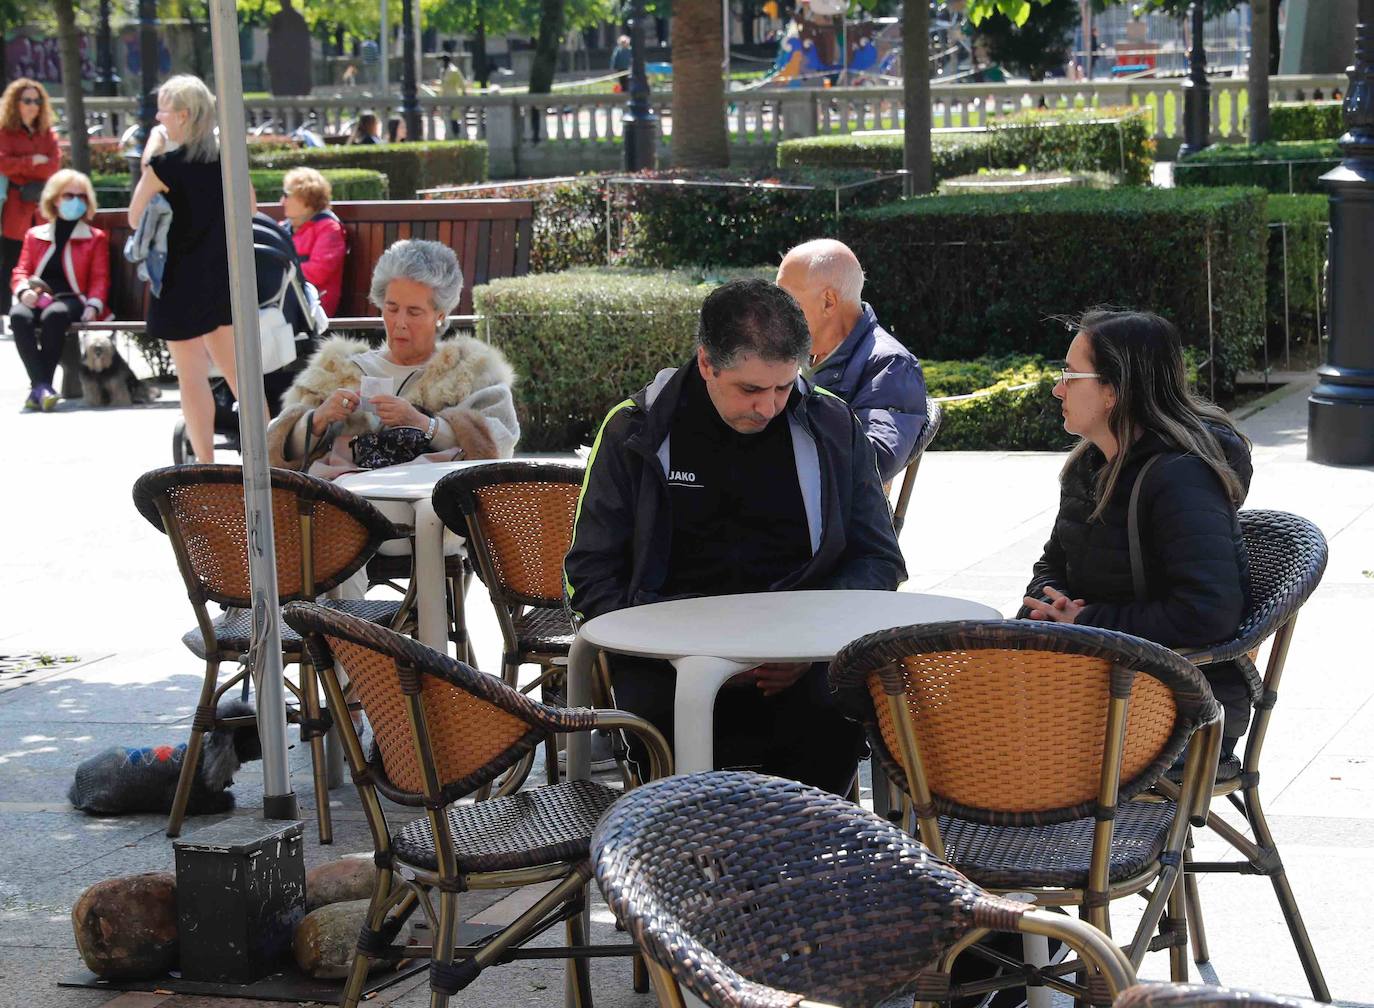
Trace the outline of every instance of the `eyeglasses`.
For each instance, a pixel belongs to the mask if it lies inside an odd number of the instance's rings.
[[[1074,372],[1065,368],[1059,370],[1059,381],[1066,384],[1070,381],[1076,379],[1085,379],[1089,378],[1098,379],[1102,377],[1100,373],[1092,372]]]
[[[42,98],[36,98],[24,97],[20,99],[20,103],[25,105],[40,106],[42,105]]]

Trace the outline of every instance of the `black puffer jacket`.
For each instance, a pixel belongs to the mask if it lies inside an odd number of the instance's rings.
[[[1088,450],[1062,480],[1060,507],[1052,533],[1025,594],[1039,598],[1047,585],[1087,602],[1076,622],[1122,631],[1171,647],[1200,647],[1229,639],[1238,627],[1246,601],[1247,569],[1244,546],[1235,508],[1217,476],[1202,459],[1177,452],[1153,432],[1146,432],[1130,449],[1110,502],[1098,519],[1088,520],[1096,504],[1095,481],[1106,459],[1095,447]],[[1152,455],[1162,456],[1144,476],[1138,511],[1147,600],[1136,601],[1130,561],[1127,519],[1130,494],[1142,466]],[[1247,445],[1229,430],[1212,429],[1244,489],[1248,491],[1252,469]]]

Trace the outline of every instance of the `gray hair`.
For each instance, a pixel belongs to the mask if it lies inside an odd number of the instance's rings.
[[[404,279],[426,285],[430,288],[433,307],[445,316],[450,315],[459,302],[463,287],[463,278],[458,260],[451,248],[439,242],[419,239],[402,239],[391,245],[379,258],[373,272],[369,295],[370,302],[379,309],[384,307],[387,288],[393,280]]]
[[[220,154],[219,145],[215,132],[216,122],[216,108],[215,97],[201,79],[193,75],[184,74],[171,77],[158,88],[158,99],[176,110],[184,111],[188,114],[185,135],[181,145],[186,151],[186,160],[190,162],[210,162],[218,159]]]
[[[810,352],[810,336],[804,314],[793,298],[781,288],[763,279],[742,279],[728,282],[718,287],[705,298],[700,313],[697,342],[705,351],[708,362],[714,371],[728,370],[737,366],[742,355],[752,354],[769,363],[788,362],[805,364]]]
[[[790,250],[784,259],[796,257],[807,266],[807,287],[814,292],[818,288],[829,288],[835,290],[842,303],[856,305],[861,304],[865,275],[857,259],[847,246],[832,239],[817,239],[800,244]]]

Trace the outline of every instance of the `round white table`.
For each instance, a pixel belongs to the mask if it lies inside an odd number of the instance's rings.
[[[593,705],[593,665],[598,651],[669,660],[677,670],[674,704],[674,757],[678,774],[713,769],[713,710],[718,689],[735,674],[766,662],[828,662],[849,642],[871,632],[901,626],[949,620],[1001,620],[999,611],[977,602],[947,596],[901,592],[842,590],[814,590],[691,598],[628,608],[597,616],[582,627],[571,651],[569,667],[569,704],[575,708]],[[572,734],[568,738],[569,778],[588,776],[588,735]]]
[[[500,462],[554,462],[576,465],[579,460],[565,456],[524,456],[511,459],[464,460],[449,462],[420,462],[344,474],[335,483],[375,504],[393,521],[412,528],[414,539],[414,575],[416,582],[417,637],[424,644],[445,654],[449,653],[447,598],[445,579],[444,527],[433,508],[432,495],[435,484],[447,473]]]

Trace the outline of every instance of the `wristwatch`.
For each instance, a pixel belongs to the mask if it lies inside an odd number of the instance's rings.
[[[438,426],[438,417],[433,415],[430,419],[426,432],[426,441],[432,442],[437,432]]]

